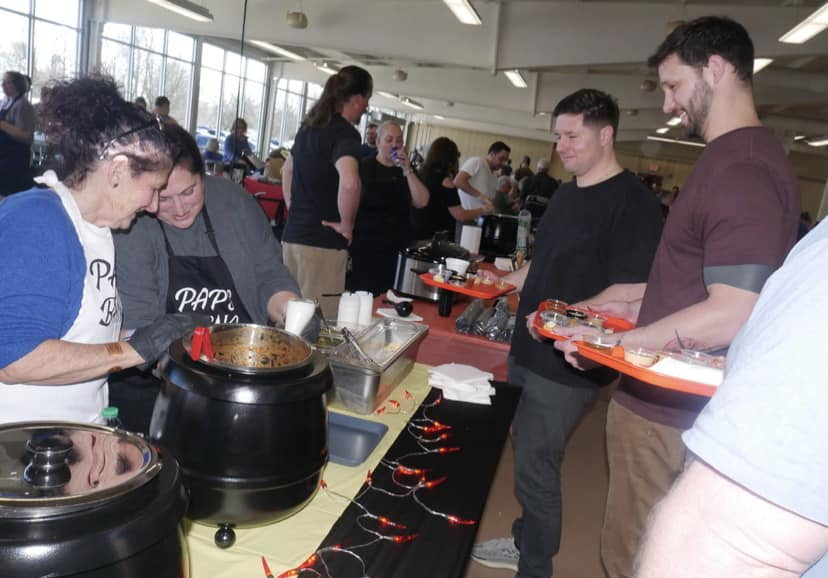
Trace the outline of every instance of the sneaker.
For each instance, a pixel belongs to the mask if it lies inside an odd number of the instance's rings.
[[[518,572],[519,551],[515,545],[513,537],[508,538],[498,538],[474,545],[472,552],[472,559],[479,563],[488,567],[509,569]]]

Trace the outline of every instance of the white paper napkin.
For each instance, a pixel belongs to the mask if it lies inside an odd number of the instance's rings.
[[[429,385],[439,388],[443,391],[443,395],[446,399],[471,403],[491,405],[490,396],[495,394],[495,389],[491,386],[490,381],[494,377],[491,373],[482,371],[472,366],[461,364],[450,363],[434,367],[430,369]]]
[[[709,385],[718,387],[722,382],[724,373],[722,369],[710,367],[689,363],[670,357],[665,357],[653,365],[650,369],[655,372],[666,375]]]

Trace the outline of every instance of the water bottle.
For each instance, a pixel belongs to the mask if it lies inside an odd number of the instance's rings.
[[[516,243],[516,250],[522,250],[526,252],[528,248],[529,236],[532,216],[530,211],[526,209],[522,209],[518,214],[518,223]]]
[[[106,425],[113,428],[118,429],[123,429],[123,425],[119,417],[119,408],[114,406],[110,406],[103,409],[102,416]]]

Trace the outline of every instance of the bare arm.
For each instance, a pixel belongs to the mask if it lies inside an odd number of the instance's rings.
[[[0,381],[9,384],[23,383],[37,385],[62,385],[82,382],[101,377],[115,371],[141,365],[144,361],[127,342],[119,342],[104,344],[84,344],[52,339],[43,342],[31,352],[0,370]]]
[[[460,170],[453,181],[454,186],[466,193],[481,199],[481,200],[488,197],[473,186],[470,181],[471,175],[464,170]]]
[[[33,141],[33,133],[34,132],[22,129],[7,121],[0,121],[0,129],[8,134],[11,138],[25,144],[31,144]]]
[[[660,349],[676,344],[676,331],[686,346],[702,349],[719,349],[729,346],[738,331],[747,320],[759,296],[757,293],[723,284],[713,284],[708,287],[708,297],[703,301],[678,311],[644,327],[638,328],[624,334],[622,341],[625,347],[643,347]]]
[[[483,198],[483,206],[476,209],[466,209],[459,205],[453,206],[448,209],[453,218],[457,221],[462,222],[468,222],[473,221],[482,215],[494,213],[494,206],[488,198]],[[447,188],[451,188],[455,186],[453,181],[447,177],[443,181],[443,186]]]
[[[349,156],[343,156],[336,161],[335,166],[339,174],[338,205],[341,220],[337,223],[322,221],[323,225],[330,227],[347,239],[349,246],[352,239],[356,216],[359,206],[361,191],[361,181],[359,175],[359,166],[356,158]]]
[[[700,461],[692,461],[670,492],[654,511],[640,551],[635,574],[636,578],[700,578],[788,578],[800,575],[828,550],[828,528],[777,506],[750,492]]]
[[[288,209],[290,208],[291,200],[291,190],[293,171],[293,157],[290,155],[283,165],[281,175],[283,195],[285,204]]]
[[[284,323],[287,305],[288,301],[301,298],[296,294],[289,291],[279,291],[271,296],[266,305],[269,319],[275,322]]]

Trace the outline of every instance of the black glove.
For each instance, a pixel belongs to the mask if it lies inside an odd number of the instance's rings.
[[[320,321],[318,315],[314,314],[311,318],[301,333],[300,336],[312,345],[316,343],[320,333]]]
[[[187,332],[192,330],[197,326],[212,324],[209,316],[193,314],[178,313],[165,315],[149,325],[135,330],[129,339],[129,343],[143,359],[147,363],[152,363],[166,352],[173,341],[180,338]]]

